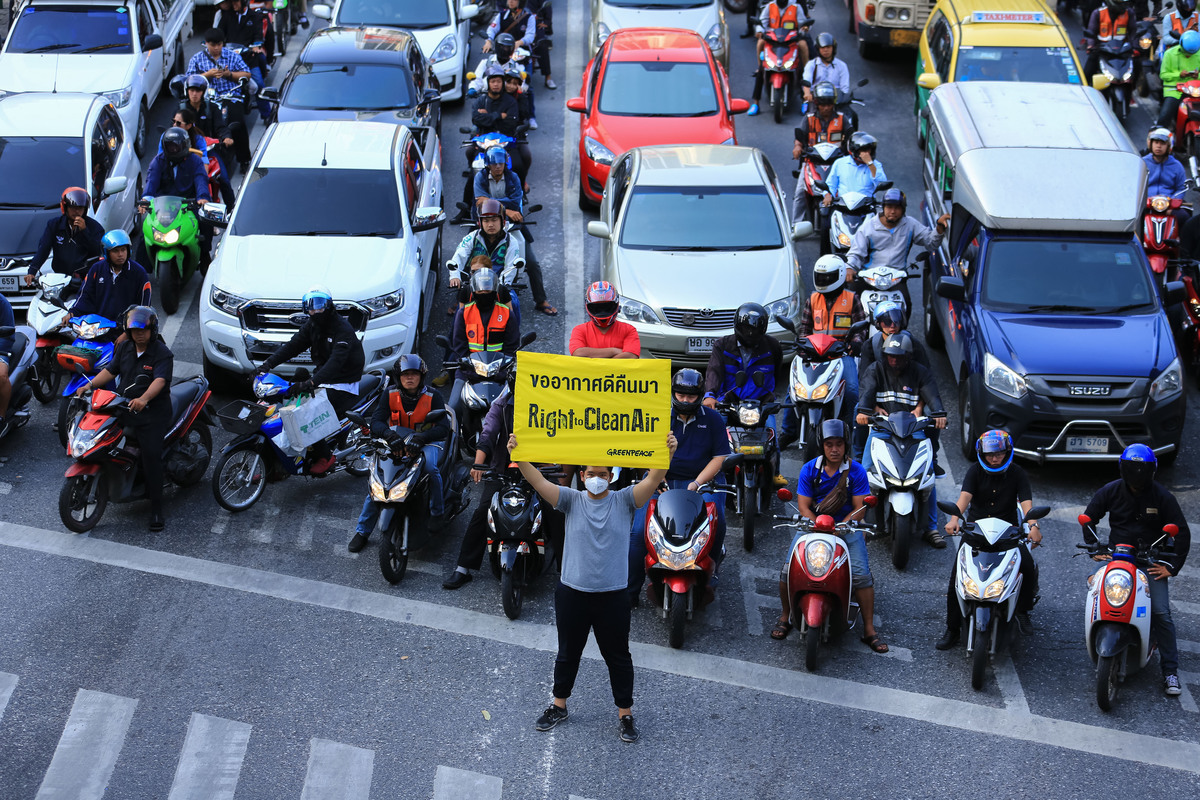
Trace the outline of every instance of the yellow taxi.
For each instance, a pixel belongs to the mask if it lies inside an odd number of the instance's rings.
[[[1082,84],[1082,69],[1067,32],[1054,12],[1040,0],[939,0],[929,17],[921,36],[916,67],[916,108],[919,140],[924,141],[926,125],[922,113],[931,90],[945,82],[976,80]]]

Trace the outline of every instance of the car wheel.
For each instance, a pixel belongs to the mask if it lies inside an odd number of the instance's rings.
[[[925,281],[923,309],[923,322],[925,333],[925,342],[929,347],[940,350],[944,348],[945,342],[944,335],[939,325],[933,307],[933,296],[931,281]]]
[[[960,447],[962,455],[970,463],[976,458],[975,443],[978,437],[978,425],[975,419],[976,413],[970,396],[969,380],[962,380],[959,389],[960,432]]]
[[[147,126],[146,119],[147,109],[144,101],[141,101],[133,143],[135,153],[140,157],[144,157],[146,152]]]

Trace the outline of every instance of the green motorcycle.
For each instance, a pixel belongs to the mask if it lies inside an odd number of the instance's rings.
[[[200,217],[216,226],[225,225],[225,208],[222,204],[210,202],[204,206],[181,197],[165,195],[141,199],[144,216],[142,225],[149,271],[156,276],[160,298],[165,312],[170,315],[177,311],[183,286],[202,263],[201,254]]]

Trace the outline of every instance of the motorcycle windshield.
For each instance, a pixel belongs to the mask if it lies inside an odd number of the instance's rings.
[[[904,439],[912,439],[919,433],[924,431],[926,423],[923,419],[919,419],[909,412],[892,412],[887,419],[887,426],[895,436]]]
[[[1021,533],[1019,528],[1012,526],[995,543],[989,542],[987,538],[980,533],[972,531],[965,531],[962,535],[963,544],[970,547],[981,555],[976,557],[976,561],[980,563],[983,554],[988,554],[992,557],[997,559],[1004,553],[1018,546]]]
[[[170,228],[179,216],[185,200],[181,197],[171,196],[161,196],[155,199],[154,207],[156,224],[163,228]]]
[[[702,495],[685,490],[669,490],[659,496],[655,511],[655,519],[667,538],[676,541],[683,541],[689,538],[692,531],[698,527],[707,513]]]

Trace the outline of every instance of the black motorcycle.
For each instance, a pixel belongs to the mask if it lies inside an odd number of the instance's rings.
[[[783,408],[779,403],[737,398],[735,391],[729,391],[714,409],[725,416],[731,452],[743,456],[742,462],[734,466],[726,466],[727,478],[735,490],[735,511],[743,516],[743,539],[746,552],[753,551],[757,515],[769,509],[778,462],[778,443],[773,429],[766,424],[769,418]],[[735,378],[739,389],[747,384],[746,373],[740,371]],[[761,387],[763,379],[761,373],[754,373],[753,382]]]
[[[457,361],[445,361],[444,368],[450,370],[465,370],[468,376],[461,395],[463,414],[458,421],[459,445],[466,456],[472,459],[477,449],[483,419],[492,404],[505,388],[509,371],[515,367],[516,357],[494,351],[481,351],[472,353]],[[520,347],[524,347],[536,340],[536,332],[529,332],[522,337]],[[450,341],[443,335],[439,335],[435,341],[448,351]]]
[[[514,620],[519,617],[525,590],[548,564],[546,540],[548,517],[555,512],[547,506],[515,467],[506,470],[489,472],[485,477],[498,481],[500,485],[490,503],[487,520],[491,533],[488,538],[488,556],[492,572],[501,582],[502,606],[507,617]],[[563,476],[557,465],[539,467],[539,471],[549,480],[556,481]]]

